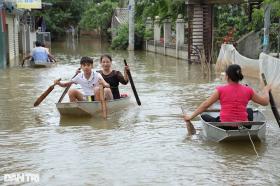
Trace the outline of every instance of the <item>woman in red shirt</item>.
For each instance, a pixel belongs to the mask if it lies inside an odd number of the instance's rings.
[[[248,121],[247,105],[250,100],[254,101],[254,102],[264,106],[268,105],[269,101],[269,92],[272,86],[270,85],[265,86],[263,90],[263,95],[258,94],[251,88],[247,86],[243,85],[239,83],[243,78],[240,65],[235,64],[231,64],[226,70],[226,76],[227,84],[222,86],[218,86],[212,95],[205,101],[190,115],[185,114],[183,119],[187,122],[191,120],[203,112],[214,103],[220,99],[221,108],[220,113],[220,117],[214,118],[208,115],[202,115],[203,119],[209,122],[229,122]]]

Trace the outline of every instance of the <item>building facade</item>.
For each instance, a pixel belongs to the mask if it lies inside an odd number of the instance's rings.
[[[0,68],[4,68],[7,66],[15,66],[19,64],[20,55],[24,56],[29,53],[34,46],[34,42],[36,41],[36,33],[34,25],[34,19],[30,15],[30,10],[19,9],[15,8],[16,6],[14,2],[0,0],[0,22],[1,26],[0,35]]]

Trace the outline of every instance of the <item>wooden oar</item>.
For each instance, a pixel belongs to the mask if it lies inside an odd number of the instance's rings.
[[[186,122],[186,126],[188,133],[188,135],[192,135],[196,134],[196,131],[193,125],[190,120],[188,121],[184,121]],[[181,109],[184,116],[185,115],[185,111],[183,107],[181,105]]]
[[[25,60],[23,60],[21,65],[23,68],[25,61]]]
[[[67,87],[66,87],[64,91],[58,101],[58,103],[61,103],[63,99],[68,91],[70,89],[71,85]],[[78,75],[79,73],[80,72],[75,72],[77,73],[70,79],[72,79]],[[78,71],[81,69],[79,67]]]
[[[132,89],[136,100],[138,105],[140,106],[141,104],[140,100],[138,96],[138,94],[135,87],[131,74],[129,69],[127,72],[127,73],[131,86]],[[125,59],[124,62],[125,66],[127,66],[127,63]]]
[[[107,119],[107,106],[104,96],[104,88],[102,84],[99,85],[100,93],[100,101],[101,105],[102,115],[104,119]]]
[[[34,103],[34,107],[38,106],[49,94],[54,88],[56,84],[51,85],[46,91],[45,91],[40,95]],[[59,81],[62,79],[57,80]]]
[[[273,96],[270,90],[269,92],[269,99],[271,107],[271,109],[274,115],[279,127],[280,127],[280,116],[275,103]],[[263,79],[265,85],[267,85],[266,77],[265,77],[264,73],[260,74],[262,75],[262,79]]]

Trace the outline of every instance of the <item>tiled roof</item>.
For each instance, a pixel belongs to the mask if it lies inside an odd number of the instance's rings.
[[[126,8],[116,8],[113,17],[114,15],[119,24],[123,24],[128,23],[128,9]]]

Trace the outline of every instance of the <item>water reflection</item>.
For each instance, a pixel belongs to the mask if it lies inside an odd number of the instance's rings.
[[[78,45],[78,41],[77,38],[76,38],[71,34],[67,34],[66,41],[66,46],[69,50],[76,51],[76,46]]]
[[[59,125],[64,127],[69,126],[90,126],[94,128],[95,129],[116,129],[120,127],[122,122],[118,122],[121,118],[122,114],[119,112],[113,112],[115,113],[108,114],[108,117],[105,121],[102,117],[102,115],[101,113],[97,113],[96,116],[92,117],[83,117],[81,118],[77,117],[65,116],[61,116],[59,121]]]

